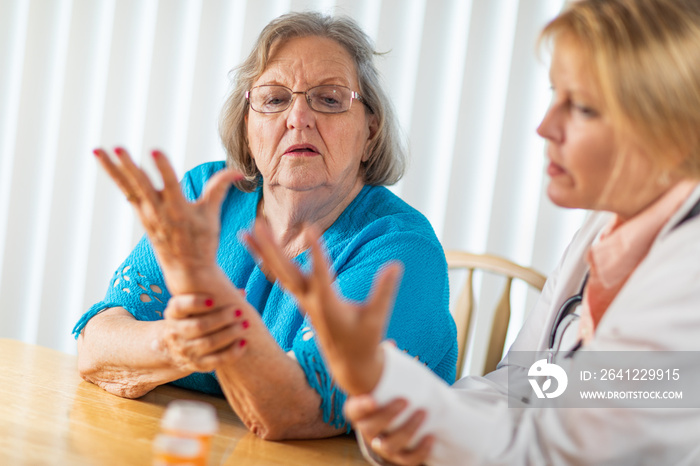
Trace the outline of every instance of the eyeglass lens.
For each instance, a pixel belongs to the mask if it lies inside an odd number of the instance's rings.
[[[316,111],[323,113],[341,113],[349,110],[353,97],[351,90],[342,86],[328,85],[323,85],[309,89],[304,93],[311,108]],[[263,85],[251,89],[249,96],[249,101],[253,110],[264,113],[278,113],[287,109],[291,104],[295,94],[303,94],[300,92],[293,92],[289,89],[283,86],[269,85]]]

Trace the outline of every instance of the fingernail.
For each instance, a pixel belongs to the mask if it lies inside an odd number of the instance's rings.
[[[151,153],[152,157],[155,159],[156,159],[160,156],[160,152],[157,150],[153,150]]]
[[[246,341],[247,340],[244,339],[240,340],[239,345],[240,347],[244,347],[246,345]]]
[[[99,149],[95,149],[92,151],[95,156],[99,157],[100,155],[100,151]]]
[[[242,311],[240,310],[236,310],[234,314],[235,314],[235,317],[240,317],[242,315]]]
[[[206,299],[204,304],[205,304],[206,307],[212,307],[214,303],[213,300],[214,299]]]
[[[114,150],[117,156],[121,156],[125,153],[125,149],[124,149],[121,147],[116,147]]]
[[[242,325],[244,329],[247,329],[249,326],[249,322],[246,320],[242,322]]]

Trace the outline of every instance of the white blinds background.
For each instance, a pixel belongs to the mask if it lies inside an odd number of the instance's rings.
[[[113,272],[138,239],[142,231],[128,204],[97,166],[91,152],[93,148],[123,145],[138,157],[157,147],[169,154],[180,175],[197,164],[225,157],[217,135],[217,117],[229,83],[228,72],[247,55],[257,34],[269,20],[287,11],[308,9],[344,13],[354,17],[375,40],[379,50],[389,52],[378,61],[410,145],[411,165],[406,177],[392,189],[428,217],[445,247],[500,254],[549,273],[582,218],[582,212],[567,212],[552,206],[543,195],[543,144],[534,131],[549,102],[546,66],[535,58],[534,40],[538,31],[563,6],[560,0],[0,0],[0,335],[73,353],[76,345],[69,332],[81,313],[102,297]],[[516,329],[522,321],[525,306],[517,307],[512,325]],[[525,290],[516,289],[516,301],[525,301]],[[475,328],[480,335],[489,325],[486,319]]]

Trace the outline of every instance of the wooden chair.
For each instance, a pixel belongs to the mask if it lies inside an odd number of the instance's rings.
[[[476,254],[460,251],[445,251],[449,270],[467,269],[467,276],[454,308],[453,313],[457,328],[458,348],[457,379],[460,375],[464,364],[466,350],[469,346],[469,337],[474,303],[473,290],[473,271],[477,269],[502,275],[506,278],[504,289],[493,315],[493,319],[484,368],[484,374],[493,371],[502,357],[511,312],[510,299],[511,284],[514,277],[520,279],[541,292],[546,280],[545,276],[531,268],[525,267],[503,258],[487,254]]]

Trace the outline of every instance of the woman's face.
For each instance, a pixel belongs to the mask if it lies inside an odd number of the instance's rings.
[[[345,196],[361,183],[360,163],[367,157],[370,140],[374,135],[376,125],[374,116],[368,113],[361,102],[353,101],[349,111],[337,114],[323,114],[312,110],[302,94],[296,94],[290,107],[281,113],[264,114],[249,110],[246,120],[249,148],[267,187],[280,187],[295,191],[321,190],[326,195]],[[332,40],[318,37],[300,37],[273,45],[268,66],[253,85],[283,85],[295,92],[303,92],[313,87],[325,84],[338,84],[359,92],[357,73],[351,56],[341,45]]]
[[[538,129],[538,134],[548,140],[547,156],[549,163],[546,170],[550,178],[546,193],[554,203],[563,207],[613,211],[625,219],[633,216],[659,197],[670,185],[658,183],[659,174],[634,138],[620,134],[614,127],[606,110],[600,89],[591,71],[591,65],[579,45],[570,38],[560,36],[555,44],[550,71],[550,77],[553,89],[553,101]]]

